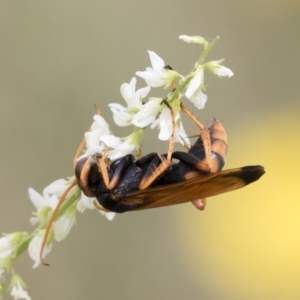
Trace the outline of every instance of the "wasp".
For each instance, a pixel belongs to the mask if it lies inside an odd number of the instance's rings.
[[[172,132],[169,142],[168,153],[161,155],[155,152],[142,156],[136,160],[133,155],[126,155],[112,162],[107,159],[108,151],[79,159],[78,158],[85,145],[85,139],[81,142],[74,159],[74,164],[76,180],[65,190],[52,214],[46,229],[40,252],[40,259],[43,265],[47,265],[42,258],[42,253],[51,227],[63,201],[73,186],[78,185],[84,194],[89,197],[95,197],[94,205],[98,210],[120,213],[180,204],[191,201],[197,209],[202,210],[206,207],[206,198],[241,188],[259,179],[265,172],[263,167],[259,165],[253,166],[247,166],[222,171],[227,153],[227,134],[221,123],[216,119],[212,119],[207,127],[203,126],[191,112],[181,104],[181,110],[200,128],[200,133],[195,143],[187,152],[179,151],[173,151],[174,144],[175,122],[174,112],[166,101],[165,104],[169,107],[172,119]],[[173,162],[175,158],[179,162]],[[99,115],[100,110],[96,107]]]
[[[265,172],[263,166],[247,166],[229,170],[221,171],[224,165],[227,151],[227,137],[225,129],[217,119],[212,119],[207,127],[203,126],[182,104],[181,108],[201,129],[201,133],[195,143],[187,152],[179,151],[173,152],[174,138],[174,125],[172,135],[170,139],[168,153],[161,155],[154,152],[135,160],[134,155],[127,155],[112,162],[109,166],[105,163],[106,155],[97,154],[92,156],[83,158],[76,163],[75,174],[80,188],[84,194],[97,199],[96,207],[101,210],[119,213],[166,206],[178,204],[191,201],[198,209],[203,210],[205,206],[207,197],[213,196],[238,189],[259,179]],[[175,116],[169,106],[173,121]],[[177,163],[172,160],[177,159]]]

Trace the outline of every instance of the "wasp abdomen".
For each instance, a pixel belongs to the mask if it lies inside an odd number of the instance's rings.
[[[212,158],[212,167],[211,172],[215,172],[220,171],[223,167],[225,163],[225,159],[227,152],[228,147],[227,140],[227,135],[225,130],[222,125],[218,120],[214,119],[212,119],[209,124],[208,128],[210,131],[211,146]]]

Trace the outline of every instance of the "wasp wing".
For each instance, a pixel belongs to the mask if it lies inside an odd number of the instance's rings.
[[[235,190],[243,187],[259,179],[265,172],[263,166],[247,166],[240,168],[227,170],[210,174],[206,176],[200,175],[199,174],[195,177],[182,182],[149,188],[144,190],[137,191],[126,194],[123,201],[124,204],[138,204],[138,208],[133,210],[139,210],[160,207],[178,204],[209,197]]]

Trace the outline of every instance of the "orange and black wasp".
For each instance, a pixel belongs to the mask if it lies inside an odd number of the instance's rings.
[[[47,236],[63,200],[74,185],[78,185],[84,194],[89,197],[96,197],[94,203],[96,208],[103,211],[109,211],[119,213],[127,212],[191,202],[199,209],[203,210],[206,204],[206,198],[241,188],[259,179],[265,172],[261,165],[243,167],[221,171],[224,165],[227,151],[227,138],[226,131],[218,120],[212,119],[206,128],[181,103],[181,110],[189,116],[200,129],[200,133],[195,143],[187,152],[179,151],[173,152],[175,127],[174,113],[171,107],[165,102],[169,108],[172,117],[173,127],[167,154],[160,155],[154,152],[135,160],[134,155],[126,155],[112,162],[107,159],[108,149],[103,153],[77,159],[85,145],[84,139],[75,155],[74,164],[76,179],[65,191],[52,215],[46,230],[42,247],[40,253],[41,262],[45,265],[42,256],[42,252],[47,240]],[[177,159],[177,163],[172,160]]]
[[[106,154],[102,155],[97,154],[93,156],[83,158],[76,163],[75,172],[79,186],[86,195],[97,199],[96,207],[105,211],[112,211],[118,213],[172,205],[192,201],[197,208],[203,209],[205,205],[205,198],[234,190],[242,187],[259,179],[265,172],[263,166],[248,166],[240,168],[222,171],[227,151],[227,135],[221,123],[213,118],[206,129],[182,104],[181,109],[201,128],[201,133],[193,146],[186,152],[179,151],[173,152],[174,138],[174,123],[173,127],[173,133],[170,139],[168,153],[163,155],[154,152],[135,160],[134,155],[127,155],[113,162],[107,168],[106,159]],[[169,108],[174,122],[174,116],[171,106]],[[176,164],[172,159],[178,159]]]

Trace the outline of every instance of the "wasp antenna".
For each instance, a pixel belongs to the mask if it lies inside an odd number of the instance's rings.
[[[44,248],[46,244],[49,233],[53,223],[60,208],[69,191],[75,186],[78,184],[78,180],[76,178],[65,190],[61,197],[60,198],[55,208],[47,225],[44,236],[42,244],[40,251],[40,260],[41,264],[45,266],[49,266],[49,264],[45,263],[42,256]]]
[[[169,146],[168,151],[167,160],[171,161],[173,149],[174,148],[175,130],[176,125],[175,122],[175,117],[174,112],[172,108],[168,102],[167,101],[165,97],[162,101],[162,103],[163,103],[169,108],[171,116],[172,122],[172,130],[171,135],[169,141]]]
[[[80,156],[86,144],[85,136],[80,143],[78,149],[76,151],[73,161],[73,165],[74,169],[75,169],[78,159]]]
[[[98,105],[96,104],[95,103],[94,107],[96,111],[97,116],[98,115],[101,115],[101,111]]]
[[[85,138],[83,138],[77,150],[76,151],[75,156],[73,162],[73,166],[75,169],[77,162],[77,161],[80,156],[80,155],[82,152],[86,144],[86,142]],[[99,115],[101,114],[101,112],[99,107],[96,103],[94,106],[96,111],[96,114]],[[90,131],[91,131],[91,127],[87,130]]]
[[[143,155],[142,154],[142,153],[141,149],[140,147],[137,151],[137,154],[136,155],[139,160]]]
[[[174,92],[175,91],[177,86],[175,81],[173,82],[172,83],[172,92]]]

